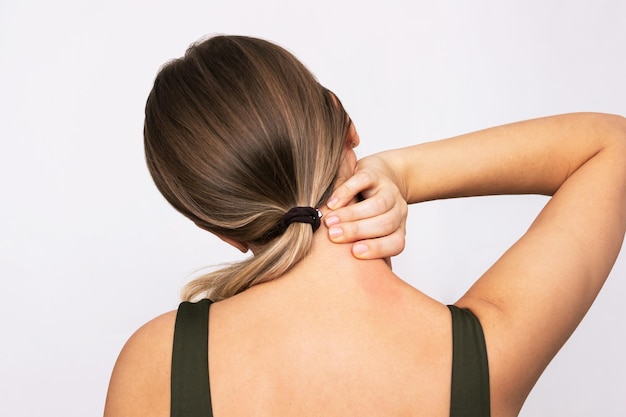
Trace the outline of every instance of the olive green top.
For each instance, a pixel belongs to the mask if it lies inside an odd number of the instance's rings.
[[[208,373],[208,317],[211,301],[206,299],[196,303],[184,302],[180,304],[176,320],[173,347],[171,379],[171,417],[212,417],[212,410],[209,378]],[[453,356],[450,417],[490,417],[489,379],[487,355],[483,332],[479,320],[469,309],[461,309],[454,306],[448,306],[452,315],[453,347]]]

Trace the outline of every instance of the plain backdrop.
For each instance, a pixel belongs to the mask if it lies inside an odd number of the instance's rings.
[[[257,36],[274,41],[295,53],[343,102],[361,134],[360,155],[454,135],[502,123],[565,112],[592,111],[626,114],[626,2],[620,0],[430,1],[199,1],[88,1],[0,0],[0,390],[0,416],[96,416],[102,413],[110,373],[120,349],[133,331],[152,317],[177,307],[181,287],[200,268],[239,258],[239,253],[197,228],[167,205],[152,183],[144,163],[142,144],[143,106],[157,70],[165,61],[182,55],[190,43],[206,35],[220,33]],[[526,229],[547,199],[539,196],[505,196],[428,203],[411,208],[406,252],[394,259],[394,269],[401,277],[442,302],[453,303]],[[521,416],[624,416],[626,412],[626,328],[622,315],[626,284],[626,264],[623,253],[600,296],[577,331],[549,366],[525,404]]]

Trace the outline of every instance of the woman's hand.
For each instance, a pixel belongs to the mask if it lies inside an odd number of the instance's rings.
[[[323,218],[329,230],[329,236],[332,241],[338,243],[354,242],[352,250],[354,256],[360,259],[368,259],[387,258],[401,253],[405,246],[406,220],[408,210],[406,200],[400,190],[400,185],[394,172],[383,158],[376,155],[362,159],[358,162],[354,175],[338,187],[328,201],[327,206],[333,211]],[[360,195],[364,197],[362,201],[352,204],[348,204]]]

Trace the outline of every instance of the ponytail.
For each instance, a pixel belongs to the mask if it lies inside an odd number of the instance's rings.
[[[182,291],[182,300],[195,300],[203,298],[209,298],[215,302],[235,295],[255,285],[261,284],[275,279],[286,273],[309,253],[313,235],[312,227],[307,224],[297,223],[288,227],[284,234],[275,239],[258,253],[242,261],[230,264],[221,269],[206,274],[195,279],[187,284]]]
[[[349,128],[349,119],[339,100],[319,83],[311,73],[290,53],[276,45],[259,39],[235,36],[218,36],[192,45],[183,57],[166,64],[159,73],[146,103],[144,137],[147,165],[158,189],[175,208],[205,230],[254,247],[255,255],[199,277],[185,286],[182,297],[186,300],[208,297],[216,301],[235,295],[255,285],[275,279],[286,273],[309,253],[314,231],[310,224],[297,223],[280,225],[291,208],[300,206],[317,207],[328,199],[337,177]],[[297,218],[303,213],[291,213]]]

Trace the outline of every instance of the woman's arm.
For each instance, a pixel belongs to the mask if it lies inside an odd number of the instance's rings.
[[[573,114],[534,120],[497,127],[452,138],[379,153],[359,161],[355,175],[339,187],[328,202],[329,209],[338,210],[327,217],[326,223],[331,229],[330,238],[336,242],[356,242],[354,254],[362,258],[374,258],[382,255],[391,256],[400,253],[404,246],[405,220],[407,212],[405,202],[412,203],[445,198],[499,194],[553,194],[566,178],[597,151],[606,138],[600,134],[586,135],[594,131],[592,125],[606,119],[607,115],[589,114]],[[345,207],[359,192],[366,198],[363,202]]]
[[[485,330],[489,355],[493,400],[507,403],[491,404],[498,409],[519,410],[526,396],[545,367],[574,330],[592,303],[609,273],[619,252],[626,227],[626,120],[621,117],[597,114],[572,114],[528,121],[490,129],[449,139],[382,153],[362,161],[361,170],[334,193],[340,206],[345,196],[371,179],[372,175],[385,176],[394,181],[409,202],[464,196],[521,193],[539,193],[553,196],[523,237],[506,252],[472,287],[456,304],[471,308],[479,317]],[[349,205],[334,213],[345,222],[338,225],[350,236],[352,227],[358,224]]]

